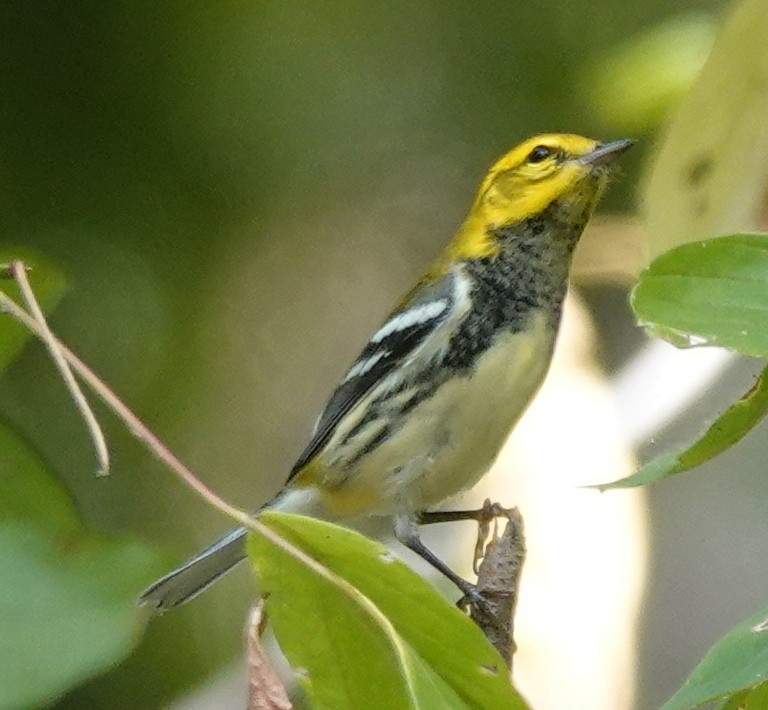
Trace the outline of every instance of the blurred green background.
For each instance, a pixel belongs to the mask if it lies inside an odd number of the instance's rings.
[[[227,499],[247,507],[265,501],[280,485],[329,390],[371,328],[457,226],[485,169],[499,154],[529,134],[545,131],[577,132],[611,140],[629,132],[642,142],[625,163],[626,178],[609,196],[605,211],[632,211],[633,185],[662,120],[695,75],[707,51],[722,3],[660,0],[520,3],[402,0],[387,2],[87,2],[33,3],[9,0],[0,6],[0,218],[4,251],[20,248],[45,255],[63,272],[68,288],[52,317],[52,326],[194,470]],[[114,458],[112,477],[96,481],[91,446],[42,348],[35,342],[9,367],[0,385],[0,421],[28,442],[69,491],[89,529],[163,549],[161,567],[180,560],[228,524],[184,489],[105,415]],[[151,624],[133,656],[60,699],[56,708],[155,708],[210,675],[239,652],[242,622],[251,589],[242,570],[239,583],[222,584],[193,605]],[[134,581],[137,592],[159,567]]]

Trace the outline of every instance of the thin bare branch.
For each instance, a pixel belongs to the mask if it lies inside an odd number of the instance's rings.
[[[39,335],[68,390],[75,406],[79,412],[86,426],[93,444],[98,465],[97,472],[98,477],[108,475],[110,466],[109,452],[103,432],[87,400],[79,386],[62,352],[59,344],[51,332],[44,315],[31,287],[26,274],[28,268],[19,260],[9,263],[8,267],[19,288],[29,312],[39,327]]]
[[[100,378],[51,332],[50,336],[56,343],[60,352],[72,369],[86,384],[126,426],[133,435],[158,459],[171,469],[183,482],[194,490],[212,505],[241,524],[253,528],[256,523],[247,513],[227,503],[197,478],[139,418],[124,404]],[[27,327],[37,337],[44,340],[45,335],[39,323],[4,292],[0,290],[0,312],[4,312]]]
[[[516,508],[506,509],[486,501],[485,508],[488,512],[488,518],[480,522],[479,543],[483,548],[480,538],[485,539],[493,521],[494,531],[482,554],[482,561],[479,565],[476,589],[488,610],[478,610],[470,605],[470,614],[512,669],[512,660],[516,647],[514,640],[514,616],[518,596],[521,573],[526,551],[525,547],[522,516]],[[498,535],[497,518],[506,518],[506,526],[502,534]],[[487,611],[492,615],[490,620]]]

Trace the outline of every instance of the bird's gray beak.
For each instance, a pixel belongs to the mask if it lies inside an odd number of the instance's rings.
[[[616,156],[623,153],[633,145],[636,141],[629,139],[621,139],[605,143],[599,144],[595,149],[578,159],[580,163],[594,165],[602,165],[610,161]]]

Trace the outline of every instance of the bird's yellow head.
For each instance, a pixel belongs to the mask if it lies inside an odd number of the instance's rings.
[[[498,248],[492,234],[500,228],[515,224],[540,215],[556,202],[562,220],[585,225],[607,182],[610,160],[633,145],[631,140],[621,140],[605,143],[572,134],[544,134],[529,139],[513,149],[494,164],[482,182],[473,206],[451,246],[452,256],[456,258],[468,258],[492,255]]]

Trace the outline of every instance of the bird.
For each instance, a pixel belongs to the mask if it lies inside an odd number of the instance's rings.
[[[472,486],[485,474],[546,376],[555,345],[574,249],[611,176],[614,160],[635,143],[629,139],[601,142],[574,134],[548,133],[529,138],[501,157],[487,172],[463,223],[431,266],[377,328],[333,392],[318,419],[308,443],[276,496],[260,509],[298,513],[350,525],[372,518],[388,519],[396,539],[431,563],[469,595],[474,587],[451,569],[422,543],[418,527],[431,509]],[[245,527],[228,533],[150,586],[139,597],[139,603],[160,614],[197,596],[245,557]]]

